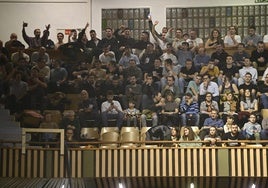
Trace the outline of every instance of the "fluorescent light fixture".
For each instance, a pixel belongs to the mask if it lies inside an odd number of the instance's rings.
[[[254,184],[252,184],[251,188],[256,188],[256,185]]]
[[[119,188],[123,188],[123,185],[120,181],[119,184]]]
[[[190,188],[194,188],[194,183],[191,183],[190,186]]]

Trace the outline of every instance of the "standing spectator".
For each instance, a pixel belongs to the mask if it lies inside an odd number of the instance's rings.
[[[58,33],[57,34],[57,40],[58,40],[56,44],[55,42],[55,48],[53,49],[57,50],[61,45],[65,44],[63,40],[64,40],[64,34],[60,32]]]
[[[117,39],[113,36],[113,29],[109,27],[105,28],[105,35],[103,39],[102,37],[102,39],[98,44],[98,48],[102,50],[105,45],[109,45],[110,46],[110,50],[114,52],[115,53],[115,57],[116,59],[120,59],[119,56],[119,52],[118,54],[119,49],[118,47],[118,43]]]
[[[142,85],[137,83],[137,79],[135,75],[131,75],[133,76],[130,76],[130,84],[126,85],[125,90],[125,95],[123,97],[123,107],[125,110],[128,106],[128,102],[131,100],[135,101],[135,105],[137,109],[140,109],[141,102],[142,96]]]
[[[42,38],[41,35],[40,37],[41,33],[40,29],[35,29],[34,32],[34,37],[30,37],[26,34],[25,27],[29,26],[28,25],[27,23],[23,22],[23,26],[22,33],[23,38],[25,41],[29,46],[29,48],[38,48],[42,46],[44,47],[47,42],[49,34],[50,24],[47,25],[45,30],[44,30]]]
[[[89,32],[91,39],[87,41],[87,42],[86,46],[89,51],[93,54],[93,57],[97,58],[100,54],[101,53],[101,49],[98,48],[98,45],[101,40],[98,38],[97,37],[96,31],[94,30],[90,30]]]

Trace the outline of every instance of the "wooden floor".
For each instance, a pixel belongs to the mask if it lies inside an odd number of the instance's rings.
[[[178,177],[165,177],[167,178],[159,177],[142,178],[140,177],[132,177],[130,178],[73,178],[69,179],[65,178],[50,178],[52,179],[44,178],[0,178],[0,187],[3,188],[174,188],[198,188],[202,187],[207,188],[246,188],[253,187],[252,185],[254,184],[256,188],[268,188],[267,178],[231,178],[227,177],[223,178],[216,178],[204,177],[200,178],[186,177],[182,178]]]

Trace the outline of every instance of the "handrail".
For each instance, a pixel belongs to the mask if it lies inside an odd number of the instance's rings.
[[[64,155],[64,129],[51,129],[35,128],[22,128],[22,149],[21,153],[24,154],[26,154],[26,134],[27,132],[31,132],[48,133],[60,133],[60,154],[63,155]]]

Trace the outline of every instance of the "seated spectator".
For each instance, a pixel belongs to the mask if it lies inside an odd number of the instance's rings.
[[[65,131],[65,141],[67,142],[67,146],[70,148],[79,148],[79,145],[77,144],[72,143],[72,142],[76,142],[78,141],[75,136],[74,130],[71,128],[67,128]]]
[[[237,67],[238,68],[240,69],[241,68],[244,66],[244,59],[246,58],[250,58],[250,56],[245,50],[245,44],[243,43],[239,43],[237,49],[238,50],[234,52],[233,57],[234,63]]]
[[[212,110],[216,110],[219,111],[219,107],[217,102],[212,99],[212,94],[209,92],[208,91],[205,95],[205,97],[204,101],[201,102],[200,107],[200,125],[204,125],[203,124],[206,118],[210,117]]]
[[[197,35],[197,31],[194,29],[192,29],[189,33],[189,39],[188,39],[185,41],[189,43],[189,47],[192,52],[195,53],[197,52],[198,48],[203,47],[204,47],[204,44],[203,39],[199,38]]]
[[[133,76],[130,76],[130,84],[126,85],[125,90],[125,95],[122,96],[122,104],[124,109],[125,109],[129,106],[128,105],[129,100],[131,100],[135,101],[135,105],[137,109],[140,109],[142,96],[142,85],[137,83],[137,80],[135,75],[131,75]]]
[[[178,85],[178,75],[180,71],[180,66],[176,66],[172,64],[172,60],[171,59],[168,59],[164,60],[163,74],[162,72],[163,77],[161,79],[161,89],[163,89],[164,88],[167,83],[168,85],[167,78],[170,76],[172,76],[174,80],[174,83],[177,87]]]
[[[199,135],[202,140],[204,139],[205,135],[207,135],[209,131],[209,129],[211,126],[215,126],[219,132],[220,136],[223,132],[223,126],[224,124],[222,119],[220,117],[219,119],[218,111],[216,110],[212,110],[211,113],[210,117],[205,119],[204,123],[200,130]]]
[[[242,127],[247,121],[250,116],[250,114],[259,112],[258,111],[258,103],[257,99],[253,96],[252,95],[249,89],[246,89],[244,95],[242,96],[242,100],[240,102],[240,112],[238,114],[239,122]]]
[[[117,78],[120,83],[123,83],[123,72],[120,72],[119,67],[118,67],[116,62],[114,61],[110,61],[107,66],[106,75],[106,84],[111,84],[114,77],[118,77]]]
[[[226,58],[228,55],[228,54],[224,49],[224,44],[222,43],[218,43],[216,47],[216,51],[211,54],[211,59],[214,60],[216,66],[221,67],[224,65],[225,65]]]
[[[258,73],[258,75],[263,75],[264,72],[267,67],[268,63],[268,50],[265,50],[264,42],[260,41],[257,44],[257,49],[252,51],[250,60],[253,64],[254,68],[256,68]]]
[[[105,81],[106,77],[106,70],[102,68],[102,62],[100,60],[96,59],[93,64],[93,68],[89,71],[89,74],[95,75],[94,76],[95,81],[100,80]]]
[[[235,120],[239,119],[238,118],[238,113],[240,105],[239,102],[238,98],[233,94],[235,93],[230,92],[228,94],[227,92],[223,98],[226,99],[222,101],[221,108],[221,116],[224,121],[225,122],[226,122],[226,118],[231,115],[235,117]]]
[[[166,97],[166,94],[172,92],[174,96],[175,100],[177,103],[178,104],[179,104],[181,100],[180,98],[180,94],[179,87],[175,85],[175,81],[173,76],[168,76],[167,79],[167,83],[163,88],[161,91],[161,93],[162,97]]]
[[[110,46],[106,44],[106,45],[103,46],[103,53],[101,53],[99,57],[99,61],[101,62],[101,67],[103,68],[107,68],[108,63],[112,61],[116,61],[115,57],[115,53],[112,51],[110,51]]]
[[[223,83],[219,84],[219,93],[221,94],[225,94],[231,92],[237,95],[239,94],[239,91],[237,85],[236,86],[235,81],[233,81],[231,74],[227,73],[227,74],[222,76],[222,82]]]
[[[208,142],[204,144],[207,146],[221,146],[221,138],[218,134],[217,132],[217,128],[215,126],[211,126],[209,129],[209,134],[208,134],[204,137],[204,141],[206,141]]]
[[[121,128],[123,121],[123,116],[124,116],[121,105],[118,101],[114,100],[113,99],[114,95],[112,91],[107,91],[107,96],[106,94],[107,100],[105,101],[101,104],[101,111],[103,126],[106,127],[108,126],[108,120],[112,119],[116,119],[116,124],[118,128]]]
[[[251,95],[254,97],[256,97],[257,91],[258,93],[258,88],[255,82],[253,81],[252,80],[252,74],[249,72],[247,72],[244,77],[244,83],[240,85],[239,84],[238,90],[239,88],[239,93],[242,101],[242,97],[244,96],[245,92],[246,89],[250,90]]]
[[[153,77],[153,81],[156,85],[157,83],[157,90],[160,91],[161,91],[161,84],[160,79],[161,79],[163,75],[162,76],[163,71],[163,67],[161,67],[161,60],[160,58],[156,58],[154,61],[154,65],[152,71]],[[146,76],[149,74],[151,74],[151,72],[145,72],[144,75],[144,80],[146,80]]]
[[[170,136],[169,136],[164,140],[171,141],[178,141],[180,137],[179,135],[180,131],[179,133],[179,128],[177,127],[171,127],[170,130],[171,128],[170,132]],[[174,147],[178,147],[178,143],[170,143],[172,144],[167,143],[169,144],[164,144],[164,146]]]
[[[159,57],[161,55],[162,55],[160,51],[161,50],[154,49],[154,45],[150,43],[146,46],[148,47],[144,50],[142,52],[139,57],[140,59],[140,68],[141,68],[143,72],[152,72],[154,68],[154,63],[155,59]]]
[[[123,67],[123,69],[125,69],[129,67],[130,66],[130,62],[132,59],[135,63],[135,64],[139,65],[140,63],[139,59],[137,55],[131,53],[131,48],[127,46],[126,46],[122,55],[122,56],[119,61],[119,65]]]
[[[195,54],[194,61],[194,66],[196,67],[197,71],[200,71],[203,66],[208,65],[209,60],[211,59],[209,55],[206,53],[206,49],[202,47],[198,49],[198,52],[196,56]]]
[[[265,109],[268,109],[268,74],[266,74],[264,82],[259,84],[258,87],[259,91],[258,89],[257,96],[260,97],[260,102],[261,106]]]
[[[30,58],[28,54],[26,53],[25,52],[25,47],[22,43],[22,46],[20,46],[17,48],[17,52],[12,53],[11,56],[11,60],[14,66],[18,66],[19,59],[24,58],[27,63],[29,64],[30,60]]]
[[[248,35],[246,36],[244,36],[243,42],[246,46],[247,47],[251,47],[255,48],[256,47],[258,42],[261,41],[262,41],[262,37],[258,34],[256,34],[256,27],[254,26],[250,26],[248,29]]]
[[[180,71],[179,76],[178,82],[181,95],[183,92],[184,94],[185,86],[187,87],[188,83],[192,80],[193,80],[193,79],[197,73],[195,66],[193,64],[192,60],[188,59],[187,59],[185,64],[186,65],[182,67]]]
[[[182,127],[181,130],[181,135],[179,141],[192,141],[190,142],[183,142],[179,143],[179,146],[182,147],[198,147],[202,146],[202,143],[196,142],[193,141],[201,141],[199,137],[199,136],[196,135],[193,131],[191,127],[185,126],[187,127]]]
[[[80,94],[81,100],[78,105],[78,115],[80,122],[81,127],[88,127],[87,119],[88,120],[94,120],[94,127],[100,127],[101,125],[101,119],[99,110],[97,102],[95,98],[89,98],[89,95],[87,91],[86,90],[82,90]]]
[[[188,93],[186,93],[183,100],[182,101],[180,105],[180,110],[181,116],[180,114],[181,120],[181,125],[184,126],[199,126],[199,118],[200,120],[199,113],[199,107],[197,102],[195,101],[194,100],[192,94]]]
[[[239,69],[234,65],[233,58],[231,55],[229,55],[226,57],[226,61],[225,65],[220,68],[220,74],[218,80],[218,84],[221,85],[222,83],[222,76],[225,75],[230,75],[232,79],[229,81],[231,81],[235,84],[237,85],[238,83],[239,73]]]
[[[241,38],[237,33],[237,27],[233,26],[230,26],[228,32],[227,30],[227,34],[224,38],[224,42],[225,46],[226,47],[228,48],[237,47],[240,42],[241,44]]]
[[[175,102],[173,93],[171,92],[170,92],[166,94],[165,101],[165,105],[162,106],[161,115],[161,120],[162,124],[169,126],[177,126],[179,122],[179,111],[178,104]]]
[[[262,128],[260,135],[261,140],[268,140],[268,118],[263,118],[262,122],[262,126],[263,130]]]
[[[252,80],[255,85],[257,82],[258,77],[258,73],[256,68],[252,67],[252,64],[249,58],[245,58],[244,61],[244,65],[240,70],[239,68],[239,73],[238,86],[239,86],[245,82],[245,77],[247,73],[250,73],[251,74],[251,78],[250,83]]]
[[[132,58],[129,62],[129,66],[127,68],[123,69],[123,72],[124,84],[128,84],[130,82],[130,78],[133,76],[135,76],[137,80],[138,83],[142,83],[143,75],[142,71],[137,65],[135,60],[133,59]],[[119,68],[120,70],[120,67]]]
[[[66,130],[72,129],[73,131],[73,138],[77,140],[79,140],[80,136],[80,123],[78,118],[73,110],[68,110],[70,111],[66,111],[63,113],[63,117],[62,120],[60,124],[60,128],[65,130],[66,133],[68,131]]]
[[[199,101],[201,102],[205,100],[206,94],[208,92],[210,92],[212,95],[212,99],[216,101],[219,101],[219,90],[218,86],[216,82],[211,81],[210,76],[207,74],[206,73],[203,77],[203,81],[200,85],[199,90]]]
[[[36,109],[41,110],[44,108],[45,102],[44,98],[45,99],[47,87],[47,83],[45,81],[44,77],[40,77],[39,72],[39,70],[35,68],[34,67],[31,71],[31,73],[30,77],[28,81],[28,85],[27,100],[28,102],[26,106],[30,109]]]
[[[67,70],[63,67],[61,67],[61,62],[58,60],[56,60],[52,62],[52,68],[50,72],[49,90],[51,92],[63,91],[66,86],[67,82],[68,74]]]
[[[234,116],[230,115],[229,114],[226,118],[226,122],[224,126],[223,125],[224,133],[232,132],[231,131],[231,127],[233,124],[237,124],[235,123],[235,119]],[[238,131],[241,131],[239,127],[238,126]]]
[[[5,48],[10,52],[14,49],[18,48],[22,46],[25,46],[21,43],[22,42],[18,40],[18,37],[16,33],[11,33],[10,36],[10,40],[8,40],[5,44]]]
[[[217,45],[217,44],[222,43],[222,38],[221,34],[219,30],[215,28],[215,29],[212,30],[210,35],[208,39],[205,44],[205,48],[208,49],[215,49]]]
[[[22,80],[22,72],[14,68],[10,74],[8,80],[9,92],[6,99],[6,106],[10,111],[11,114],[18,113],[20,113],[26,104],[25,98],[27,94],[28,90],[28,83]]]
[[[36,65],[32,67],[35,68],[39,70],[39,77],[43,77],[47,83],[49,82],[50,78],[50,67],[46,65],[46,63],[44,59],[39,59],[36,64]]]
[[[194,79],[191,81],[189,83],[186,90],[186,93],[191,93],[193,96],[195,101],[198,101],[199,92],[199,88],[201,83],[202,76],[198,74],[196,75],[195,75]]]
[[[200,75],[205,76],[203,75],[208,75],[210,76],[210,80],[215,81],[213,82],[218,82],[218,77],[220,73],[219,68],[220,67],[216,66],[214,61],[212,60],[210,60],[208,64],[208,65],[203,66],[200,71]]]
[[[261,126],[258,122],[257,124],[257,116],[253,113],[252,112],[249,116],[248,122],[244,124],[243,129],[242,127],[242,131],[244,135],[247,138],[245,139],[254,140],[260,140]]]
[[[178,64],[182,67],[184,67],[186,63],[188,60],[192,61],[193,59],[193,52],[189,50],[189,43],[187,42],[183,42],[182,44],[182,48],[177,51],[176,55],[178,58]]]
[[[41,122],[39,127],[41,128],[50,129],[58,129],[59,127],[59,126],[56,122],[52,121],[52,114],[50,113],[46,113],[44,116],[44,120]],[[57,134],[55,133],[43,133],[42,136],[41,140],[47,142],[52,142],[57,140]],[[49,145],[46,145],[46,147],[49,147]]]
[[[128,128],[131,124],[135,127],[137,127],[139,122],[138,122],[140,115],[140,110],[136,108],[135,107],[135,102],[130,100],[128,103],[128,108],[124,110],[124,119],[127,123]]]
[[[222,140],[230,141],[234,141],[232,142],[228,142],[223,145],[230,146],[234,146],[232,147],[244,145],[246,144],[240,142],[236,142],[236,141],[241,140],[245,140],[245,139],[244,135],[240,132],[239,133],[239,129],[238,125],[235,124],[231,125],[231,132],[224,133],[222,137]]]
[[[40,59],[42,59],[46,62],[44,63],[49,66],[50,64],[50,57],[48,53],[47,54],[46,49],[45,47],[41,47],[38,51],[33,52],[31,56],[31,63],[35,65]]]
[[[175,54],[174,53],[172,46],[172,44],[171,43],[167,43],[165,52],[160,56],[160,58],[162,61],[163,62],[164,62],[168,59],[170,59],[172,63],[172,65],[177,66],[178,64],[178,60]]]

